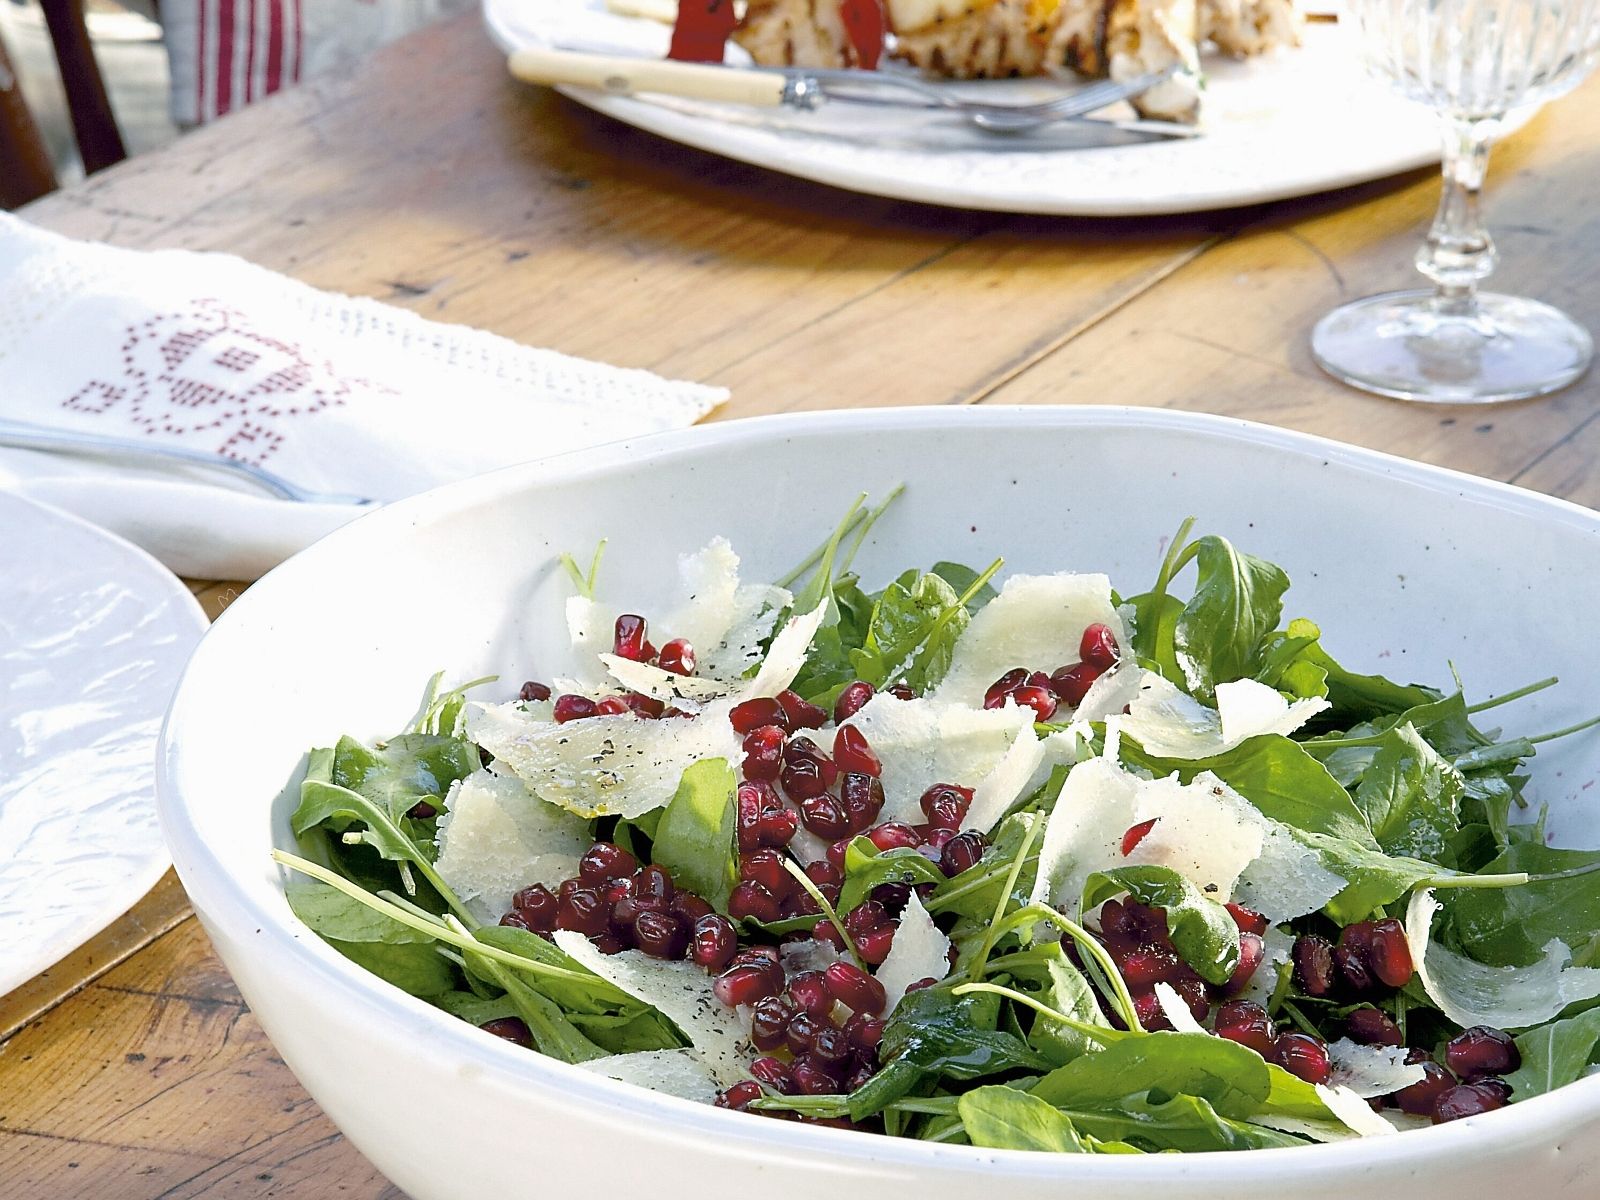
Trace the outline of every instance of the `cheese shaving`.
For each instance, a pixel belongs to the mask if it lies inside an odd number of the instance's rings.
[[[701,1061],[688,1049],[637,1052],[603,1057],[578,1064],[582,1069],[619,1081],[632,1084],[700,1103],[713,1104],[719,1090],[717,1081]]]
[[[1160,676],[1146,672],[1138,697],[1131,702],[1122,723],[1123,733],[1135,739],[1147,753],[1164,758],[1182,760],[1207,758],[1224,753],[1250,738],[1266,734],[1290,734],[1329,705],[1325,699],[1305,699],[1290,703],[1278,691],[1251,679],[1217,685],[1217,709],[1210,709]]]
[[[698,676],[686,676],[666,671],[658,667],[606,653],[598,656],[609,674],[626,690],[639,693],[688,711],[696,710],[703,704],[725,697],[737,691],[738,685]]]
[[[1409,1050],[1405,1047],[1369,1046],[1356,1043],[1346,1037],[1328,1044],[1331,1067],[1330,1084],[1348,1089],[1364,1099],[1388,1095],[1423,1080],[1425,1073],[1421,1064],[1406,1064],[1405,1059]]]
[[[826,614],[826,604],[820,604],[809,613],[792,617],[773,639],[767,655],[758,673],[740,693],[743,697],[752,698],[775,696],[789,687],[804,666],[810,645]]]
[[[912,983],[928,978],[941,981],[949,972],[948,952],[951,942],[936,926],[916,893],[912,892],[902,913],[889,953],[874,974],[887,996],[884,1012],[885,1017],[892,1013]]]
[[[1316,1085],[1315,1090],[1329,1109],[1347,1126],[1362,1136],[1382,1136],[1398,1132],[1393,1125],[1371,1109],[1366,1100],[1347,1088]]]
[[[1203,1026],[1197,1021],[1188,1005],[1170,984],[1158,981],[1154,986],[1154,993],[1161,1010],[1176,1033],[1207,1033]]]

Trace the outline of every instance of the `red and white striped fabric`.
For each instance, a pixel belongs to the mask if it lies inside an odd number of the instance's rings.
[[[173,119],[182,126],[201,124],[243,107],[315,73],[345,65],[383,43],[448,14],[471,6],[472,0],[164,0],[161,13],[171,66]]]

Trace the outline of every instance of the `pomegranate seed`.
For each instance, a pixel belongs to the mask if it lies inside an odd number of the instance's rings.
[[[938,980],[933,977],[924,977],[908,984],[906,990],[907,994],[914,992],[928,989],[937,985]]]
[[[905,847],[913,848],[921,844],[921,838],[911,826],[897,822],[889,822],[874,827],[868,831],[866,836],[880,852]]]
[[[821,728],[827,721],[828,714],[824,709],[807,701],[797,693],[791,690],[785,690],[776,697],[777,701],[787,718],[787,724],[792,730]]]
[[[617,930],[631,929],[641,915],[647,912],[668,912],[668,902],[660,897],[648,896],[637,896],[631,891],[611,903],[610,923]]]
[[[542,884],[534,884],[514,894],[512,902],[513,908],[535,931],[548,931],[554,928],[558,902],[555,896]]]
[[[1167,1031],[1173,1028],[1153,991],[1133,993],[1134,1009],[1140,1024],[1147,1031]]]
[[[847,962],[836,962],[829,965],[824,972],[825,981],[834,998],[857,1013],[879,1014],[886,1004],[886,994],[882,984],[859,968]]]
[[[1085,628],[1080,641],[1080,658],[1084,664],[1095,668],[1101,672],[1108,671],[1117,664],[1120,654],[1114,635],[1109,627],[1101,623],[1095,623]]]
[[[791,1053],[798,1056],[809,1051],[817,1035],[831,1026],[826,1013],[816,1014],[803,1011],[792,1017],[786,1031],[786,1044]],[[827,1012],[831,1012],[833,1003],[830,996]]]
[[[1274,1037],[1271,1021],[1267,1011],[1259,1005],[1248,1001],[1232,1001],[1218,1008],[1213,1027],[1217,1035],[1253,1049],[1264,1058],[1271,1055]]]
[[[791,810],[780,808],[764,814],[753,831],[753,836],[760,847],[781,848],[790,842],[798,831],[800,820],[798,814]]]
[[[592,885],[632,876],[639,868],[637,860],[631,853],[612,843],[598,841],[587,850],[579,861],[579,876],[584,882]]]
[[[973,794],[971,790],[948,784],[935,784],[923,793],[919,801],[920,808],[927,818],[929,824],[958,831],[969,810]]]
[[[776,994],[778,989],[774,985],[771,971],[751,965],[737,965],[718,975],[713,984],[713,991],[719,1001],[726,1006],[753,1005],[758,1001]]]
[[[751,882],[742,882],[734,888],[728,902],[728,915],[736,920],[750,918],[763,923],[775,922],[782,918],[782,905],[780,900],[760,884]]]
[[[1264,958],[1264,943],[1261,937],[1253,933],[1241,932],[1239,962],[1230,978],[1221,990],[1224,996],[1234,996],[1245,990]]]
[[[1079,706],[1095,681],[1102,674],[1100,670],[1086,663],[1079,662],[1056,670],[1050,677],[1052,689],[1062,702],[1073,708]]]
[[[818,860],[806,865],[804,869],[806,875],[812,882],[820,887],[842,885],[844,878],[842,870],[830,861],[824,860]]]
[[[1404,1044],[1404,1039],[1397,1025],[1386,1014],[1375,1008],[1365,1007],[1353,1010],[1345,1018],[1346,1034],[1354,1041],[1363,1045],[1398,1047]]]
[[[838,930],[830,920],[824,919],[816,922],[811,929],[811,935],[814,939],[826,942],[833,946],[836,950],[842,951],[845,947],[844,939]]]
[[[715,1101],[715,1106],[743,1112],[754,1100],[761,1099],[764,1094],[761,1085],[753,1080],[742,1081],[719,1093]]]
[[[736,965],[754,965],[766,969],[774,969],[779,967],[781,960],[780,952],[777,947],[768,945],[751,945],[740,950],[735,958]]]
[[[808,738],[800,736],[792,739],[785,745],[780,778],[785,793],[796,802],[823,795],[832,786],[837,776],[837,769],[828,757]]]
[[[1161,910],[1143,905],[1131,899],[1124,901],[1107,901],[1101,910],[1101,926],[1106,935],[1134,942],[1154,941],[1159,942],[1167,940],[1166,914]]]
[[[665,706],[663,702],[642,694],[634,692],[630,692],[623,697],[626,708],[637,716],[644,719],[657,719],[663,716],[665,711]]]
[[[581,879],[574,877],[563,881],[559,886],[557,892],[558,902],[566,902],[578,888],[583,886]]]
[[[520,701],[525,702],[548,701],[551,696],[551,690],[548,685],[531,680],[523,683],[519,691],[518,697]]]
[[[530,932],[538,932],[524,916],[513,909],[505,913],[498,921],[499,926],[518,928]]]
[[[1155,826],[1159,818],[1152,818],[1145,821],[1137,823],[1126,830],[1121,841],[1121,855],[1127,858]]]
[[[596,703],[596,716],[609,716],[622,715],[631,711],[629,705],[621,696],[607,696]]]
[[[1049,721],[1056,713],[1058,706],[1058,699],[1049,688],[1029,685],[1015,690],[1008,698],[1018,706],[1031,707],[1035,713],[1035,720],[1041,722]]]
[[[646,911],[639,914],[633,925],[634,941],[640,951],[649,956],[660,959],[674,961],[682,959],[689,943],[689,930],[681,918],[670,912]]]
[[[1503,1107],[1508,1101],[1501,1088],[1493,1086],[1495,1081],[1481,1081],[1457,1085],[1438,1096],[1432,1116],[1433,1122],[1439,1124],[1481,1114]]]
[[[859,937],[888,923],[890,917],[884,905],[876,900],[870,900],[857,906],[844,916],[845,931],[853,938]]]
[[[874,777],[881,776],[882,764],[878,756],[871,748],[864,734],[856,727],[847,725],[839,728],[836,732],[833,749],[834,762],[841,771],[859,773]]]
[[[1003,707],[1008,697],[1019,688],[1027,685],[1029,673],[1026,669],[1020,667],[1009,670],[990,685],[985,694],[983,708],[988,709],[997,709]]]
[[[742,742],[743,757],[742,768],[746,780],[772,781],[778,778],[783,762],[782,752],[787,734],[783,727],[776,725],[759,726],[745,735]]]
[[[1442,1067],[1431,1061],[1421,1063],[1424,1073],[1423,1079],[1392,1094],[1391,1098],[1398,1108],[1411,1115],[1432,1116],[1440,1098],[1457,1085],[1454,1077]]]
[[[1241,905],[1229,901],[1224,905],[1242,932],[1264,935],[1269,924],[1265,916]]]
[[[844,1025],[844,1031],[851,1044],[859,1050],[870,1054],[876,1051],[881,1041],[886,1022],[880,1019],[861,1013],[857,1013],[849,1018]]]
[[[714,914],[714,908],[705,900],[695,893],[679,890],[674,892],[669,904],[669,910],[683,919],[691,928],[700,918]]]
[[[1165,947],[1151,945],[1138,947],[1123,955],[1118,965],[1130,989],[1142,990],[1151,989],[1156,982],[1169,981],[1177,970],[1180,960],[1175,952]]]
[[[787,718],[776,699],[761,697],[742,702],[731,709],[729,713],[730,722],[737,733],[745,735],[762,726],[775,725],[788,729]]]
[[[750,1014],[752,1042],[758,1050],[765,1052],[776,1049],[783,1044],[790,1020],[795,1016],[795,1010],[781,997],[774,996],[762,999],[753,1006]]]
[[[803,1056],[794,1063],[791,1069],[791,1076],[796,1090],[803,1095],[826,1095],[835,1092],[838,1086],[838,1081],[810,1056]]]
[[[643,617],[633,614],[623,614],[616,619],[614,626],[614,641],[613,652],[616,656],[633,661],[643,661],[648,657],[645,652],[647,644],[647,623]]]
[[[1316,935],[1302,935],[1296,939],[1291,952],[1294,965],[1294,977],[1303,992],[1312,997],[1325,996],[1332,991],[1334,983],[1334,966],[1332,945],[1326,939]]]
[[[596,890],[586,888],[578,888],[558,904],[557,927],[594,937],[607,932],[609,925],[610,907]]]
[[[437,815],[437,809],[431,804],[425,801],[419,801],[406,811],[406,817],[422,820],[431,819]]]
[[[642,868],[634,874],[632,885],[633,894],[639,897],[653,897],[665,901],[669,901],[676,890],[669,873],[659,866],[651,865]]]
[[[870,931],[854,940],[862,959],[870,964],[877,965],[885,961],[892,946],[896,930],[894,925],[886,924]]]
[[[881,812],[886,798],[880,781],[874,776],[857,772],[849,772],[842,777],[839,790],[839,806],[846,825],[846,834],[858,834],[871,826]]]
[[[1167,981],[1185,1002],[1197,1021],[1203,1021],[1210,1013],[1210,998],[1206,984],[1202,979],[1185,965],[1180,965],[1179,970]]]
[[[714,913],[697,920],[694,924],[691,943],[690,957],[695,964],[709,971],[720,971],[730,963],[737,950],[737,936],[735,928],[726,917]]]
[[[516,1017],[505,1017],[491,1020],[481,1024],[479,1028],[495,1036],[514,1043],[525,1048],[532,1049],[534,1044],[531,1032],[523,1021]]]
[[[797,889],[798,884],[785,868],[786,856],[773,849],[761,849],[742,856],[740,863],[740,880],[759,884],[780,901],[786,898]]]
[[[1384,984],[1393,988],[1404,987],[1414,976],[1414,965],[1410,947],[1400,920],[1386,918],[1373,923],[1369,959],[1373,974]]]
[[[831,796],[824,794],[803,799],[799,802],[800,820],[807,830],[819,837],[832,840],[846,837],[852,831],[838,801]]]
[[[751,1065],[751,1073],[757,1080],[768,1088],[781,1094],[792,1094],[793,1084],[788,1066],[778,1059],[768,1056],[764,1056],[754,1060]]]
[[[660,650],[657,661],[662,670],[675,674],[687,676],[693,674],[696,668],[697,660],[693,646],[687,639],[675,638],[665,643]]]
[[[957,835],[957,829],[929,824],[912,826],[923,839],[925,846],[931,846],[935,850],[940,850]]]
[[[1452,1072],[1465,1081],[1472,1082],[1482,1076],[1507,1074],[1518,1069],[1522,1063],[1520,1053],[1510,1035],[1496,1028],[1481,1025],[1468,1028],[1446,1043],[1445,1062]]]
[[[820,971],[808,971],[796,975],[789,980],[787,990],[789,998],[798,1009],[819,1018],[828,1016],[832,1011],[834,1000]]]
[[[571,694],[564,694],[556,699],[553,711],[553,717],[556,723],[564,723],[573,720],[596,716],[597,707],[594,701],[582,696]]]
[[[896,682],[886,689],[887,694],[901,700],[911,700],[916,698],[916,692],[903,682]]]
[[[821,1030],[813,1039],[810,1052],[810,1057],[828,1071],[837,1071],[845,1066],[853,1057],[854,1049],[848,1036],[840,1029],[830,1026]]]
[[[980,862],[987,848],[987,839],[974,829],[951,837],[944,844],[940,852],[939,865],[942,873],[949,877],[953,877],[973,868]]]
[[[845,869],[847,858],[848,849],[853,839],[847,836],[831,842],[826,851],[828,863],[842,873]]]
[[[834,712],[835,723],[841,725],[858,712],[872,697],[875,693],[873,686],[865,681],[857,680],[847,685],[840,693],[835,703]]]
[[[1027,677],[1026,686],[1040,687],[1048,689],[1050,685],[1050,677],[1048,673],[1041,671],[1034,671]]]
[[[1326,1081],[1331,1072],[1331,1065],[1326,1045],[1321,1039],[1308,1034],[1297,1032],[1286,1032],[1277,1036],[1272,1045],[1272,1060],[1291,1074],[1309,1083],[1320,1084]]]

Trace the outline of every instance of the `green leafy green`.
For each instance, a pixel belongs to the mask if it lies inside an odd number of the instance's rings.
[[[399,822],[418,802],[428,802],[438,809],[450,785],[477,770],[480,764],[476,747],[463,739],[412,732],[395,737],[374,750],[349,737],[340,738],[334,748],[332,782],[364,796],[382,806],[392,819]]]
[[[937,574],[907,571],[888,586],[875,602],[864,644],[850,655],[858,677],[878,688],[902,679],[919,692],[937,683],[948,669],[955,643],[972,618],[955,589]]]
[[[1583,1077],[1596,1058],[1600,1042],[1600,1008],[1592,1008],[1575,1016],[1551,1022],[1522,1034],[1515,1039],[1522,1060],[1519,1068],[1505,1079],[1513,1088],[1513,1100],[1520,1100],[1546,1093]]]
[[[323,882],[296,879],[286,887],[286,897],[296,916],[352,961],[414,996],[432,997],[454,990],[456,983],[452,964],[438,952],[436,939],[368,907]]]
[[[873,889],[885,883],[944,884],[947,878],[938,866],[914,848],[903,847],[881,852],[867,837],[855,837],[847,848],[845,862],[845,879],[836,908],[841,916],[850,911],[866,900]]]
[[[1096,1110],[1067,1110],[1066,1115],[1087,1136],[1112,1139],[1158,1151],[1204,1152],[1303,1146],[1301,1139],[1240,1120],[1222,1116],[1203,1098],[1183,1094],[1157,1099],[1159,1092],[1148,1095],[1126,1097],[1115,1106]]]
[[[1531,883],[1513,888],[1463,891],[1449,898],[1446,905],[1462,949],[1475,959],[1490,965],[1525,966],[1540,959],[1548,942],[1557,937],[1577,952],[1600,930],[1600,873],[1565,879]],[[1535,828],[1519,827],[1513,831],[1517,838],[1508,849],[1483,868],[1484,873],[1527,872],[1533,874],[1548,874],[1600,864],[1600,852],[1556,849],[1545,846]]]
[[[1161,1032],[1120,1040],[1053,1070],[1032,1088],[1033,1093],[1057,1107],[1078,1111],[1115,1105],[1126,1097],[1156,1092],[1163,1096],[1186,1095],[1204,1099],[1222,1116],[1243,1118],[1261,1110],[1272,1090],[1272,1080],[1262,1056],[1242,1045],[1206,1034]]]
[[[1205,895],[1195,884],[1170,868],[1159,866],[1131,866],[1091,874],[1086,881],[1082,904],[1084,911],[1093,911],[1105,901],[1126,891],[1142,904],[1165,909],[1173,948],[1204,978],[1214,984],[1225,984],[1238,966],[1240,951],[1239,927],[1222,903]]]
[[[1038,970],[1043,974],[1040,998],[1052,1009],[1084,1023],[1110,1028],[1087,979],[1067,958],[1061,942],[1047,943],[1031,952],[1038,961]],[[1050,1019],[1036,1019],[1027,1035],[1028,1042],[1053,1065],[1060,1065],[1098,1049],[1098,1044],[1082,1032]]]
[[[726,912],[729,895],[738,881],[738,856],[736,840],[736,773],[725,759],[716,758],[697,761],[684,771],[678,789],[663,812],[654,833],[653,861],[668,871],[680,887],[696,892],[720,911]]]
[[[1275,565],[1236,550],[1225,538],[1207,535],[1186,547],[1181,557],[1195,559],[1198,577],[1192,596],[1178,616],[1174,629],[1174,653],[1192,694],[1203,700],[1211,699],[1218,683],[1251,677],[1261,648],[1281,617],[1281,598],[1290,585],[1287,575]]]
[[[1453,867],[1449,841],[1459,829],[1459,804],[1466,787],[1461,775],[1407,722],[1385,734],[1355,793],[1355,802],[1365,816],[1381,848],[1388,854],[1421,858]]]
[[[1069,1153],[1086,1153],[1088,1149],[1068,1118],[1057,1108],[1029,1093],[1008,1086],[986,1086],[965,1093],[958,1101],[958,1110],[970,1143],[977,1147]]]

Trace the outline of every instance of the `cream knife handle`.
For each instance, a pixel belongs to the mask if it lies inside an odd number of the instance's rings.
[[[671,61],[600,55],[561,50],[524,48],[513,52],[509,59],[510,74],[524,82],[547,85],[563,84],[591,88],[613,95],[630,95],[644,92],[773,108],[783,103],[787,81],[783,74]]]

